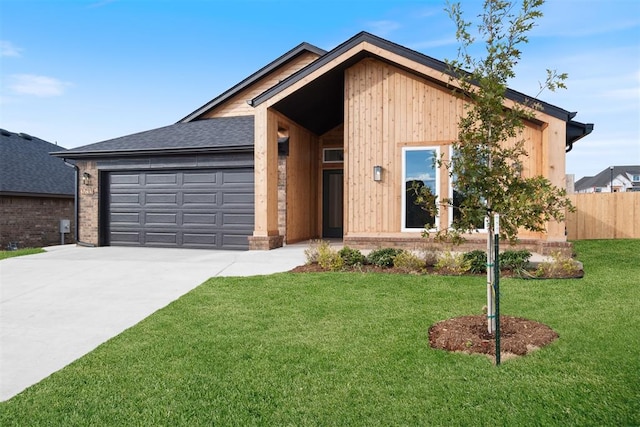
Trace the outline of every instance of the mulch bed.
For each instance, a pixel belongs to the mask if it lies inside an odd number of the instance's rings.
[[[487,330],[487,320],[485,315],[473,315],[454,318],[436,323],[429,328],[429,342],[431,347],[453,352],[477,353],[495,357],[496,352],[495,341],[495,334],[489,334]],[[522,356],[551,343],[560,336],[549,327],[541,323],[522,318],[507,316],[500,316],[501,358],[505,359],[515,356]]]

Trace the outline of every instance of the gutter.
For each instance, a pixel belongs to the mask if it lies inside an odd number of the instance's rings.
[[[74,232],[74,239],[77,245],[88,247],[96,247],[93,244],[80,241],[79,238],[79,174],[79,169],[77,165],[67,162],[67,158],[62,158],[64,164],[68,166],[73,168],[75,173],[74,188],[74,221],[75,225]]]
[[[571,120],[571,118],[575,116],[576,113],[572,113],[569,118],[566,125],[566,143],[565,152],[569,152],[573,149],[573,144],[582,138],[588,135],[593,131],[594,125],[593,123],[588,123],[586,124]]]

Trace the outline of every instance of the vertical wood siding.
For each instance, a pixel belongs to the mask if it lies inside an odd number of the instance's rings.
[[[402,147],[415,146],[440,146],[440,152],[448,156],[449,144],[458,136],[457,119],[464,114],[464,103],[447,89],[376,59],[369,59],[359,62],[345,72],[345,235],[381,235],[400,232],[402,209]],[[523,160],[523,173],[527,176],[542,174],[548,176],[550,169],[564,169],[564,159],[561,165],[545,165],[542,149],[543,137],[542,126],[528,122],[520,138],[524,138],[529,157]],[[445,170],[440,170],[440,197],[448,197],[449,177]],[[383,167],[383,181],[373,182],[373,168],[376,164]],[[448,211],[441,210],[439,227],[446,228],[449,222]],[[554,156],[558,156],[557,147],[552,150]],[[561,186],[564,182],[553,182]]]

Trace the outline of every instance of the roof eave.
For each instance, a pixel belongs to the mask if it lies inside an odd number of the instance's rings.
[[[203,147],[181,148],[177,147],[171,148],[152,149],[112,150],[80,151],[75,151],[71,150],[63,152],[55,152],[49,154],[53,156],[68,159],[83,159],[102,158],[125,157],[131,157],[167,155],[188,155],[192,154],[229,153],[253,152],[253,145],[245,145],[247,146],[221,147]]]

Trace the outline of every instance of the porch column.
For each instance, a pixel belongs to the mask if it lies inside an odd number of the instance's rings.
[[[249,249],[267,250],[283,246],[283,236],[279,235],[278,220],[278,190],[277,186],[278,170],[277,139],[277,120],[274,114],[271,114],[266,106],[262,105],[255,108],[254,140],[255,212],[255,226],[253,236],[249,237]]]
[[[566,123],[558,119],[552,119],[548,125],[542,130],[542,174],[547,177],[552,184],[560,188],[566,188],[565,161],[565,157]],[[547,222],[546,239],[549,242],[566,242],[565,229],[565,222],[552,221]]]

